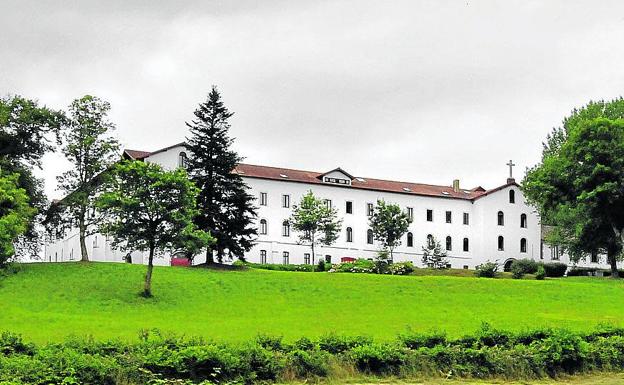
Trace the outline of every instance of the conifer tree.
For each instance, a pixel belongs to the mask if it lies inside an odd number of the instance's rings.
[[[226,252],[231,256],[242,258],[244,252],[250,250],[257,232],[253,224],[256,215],[252,197],[247,191],[247,187],[240,175],[232,172],[242,159],[231,147],[233,140],[228,133],[230,126],[228,120],[233,114],[224,106],[217,88],[213,86],[205,102],[201,103],[194,113],[196,119],[186,123],[190,130],[191,135],[187,140],[187,148],[190,152],[187,164],[187,168],[190,178],[200,190],[197,200],[199,214],[195,220],[197,227],[202,230],[210,232],[217,240],[211,249],[207,249],[206,263],[214,263],[214,252],[221,263]]]

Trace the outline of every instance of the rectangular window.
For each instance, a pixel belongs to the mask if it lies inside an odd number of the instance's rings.
[[[407,214],[410,220],[413,220],[413,208],[411,207],[407,207]]]
[[[288,265],[289,263],[289,252],[284,251],[283,254],[283,263],[284,265]]]
[[[469,225],[469,213],[463,213],[463,224],[465,225]]]
[[[373,216],[374,211],[374,207],[372,203],[367,203],[367,215],[370,216],[368,217]]]
[[[346,203],[345,210],[346,214],[352,214],[353,212],[353,202],[351,201],[346,201]]]
[[[329,199],[325,199],[324,201],[327,208],[331,209],[332,207],[332,201]]]
[[[591,262],[594,263],[598,263],[598,254],[596,252],[592,252],[591,255]]]
[[[289,237],[290,235],[290,225],[288,221],[284,221],[283,224],[283,230],[282,235],[285,237]]]
[[[325,255],[325,262],[328,263],[332,263],[332,259],[331,255]]]
[[[305,253],[304,256],[304,264],[308,265],[312,264],[310,262],[310,253]]]
[[[464,238],[463,241],[463,250],[464,252],[468,252],[469,250],[469,240],[468,238]]]
[[[282,196],[282,207],[285,208],[289,208],[290,206],[290,195],[285,194],[283,195]]]
[[[426,212],[426,217],[427,221],[432,222],[433,220],[433,210],[429,209],[427,209]]]
[[[265,192],[261,192],[260,195],[260,205],[263,206],[267,206],[267,193]]]
[[[267,254],[266,250],[261,250],[260,253],[260,263],[262,264],[266,264],[267,262]]]
[[[446,211],[446,223],[452,223],[452,212],[450,211]]]

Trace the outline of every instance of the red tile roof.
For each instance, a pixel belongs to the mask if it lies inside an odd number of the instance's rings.
[[[125,149],[124,154],[129,156],[131,159],[135,160],[139,160],[144,158],[150,155],[152,153],[150,152],[137,150],[133,150]]]
[[[331,185],[341,187],[409,194],[471,200],[487,193],[481,188],[476,188],[469,190],[460,189],[459,192],[455,192],[451,186],[444,186],[405,182],[366,178],[359,178],[357,177],[352,180],[351,186]],[[313,184],[326,185],[328,184],[323,182],[321,177],[324,173],[273,167],[245,164],[240,164],[236,167],[235,172],[242,176],[254,178],[286,181]]]

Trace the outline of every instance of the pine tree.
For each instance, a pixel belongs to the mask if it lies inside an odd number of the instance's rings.
[[[253,224],[256,215],[252,196],[247,192],[248,188],[240,176],[232,172],[242,159],[231,147],[233,140],[228,134],[230,126],[228,120],[233,114],[224,105],[217,89],[213,86],[206,101],[194,111],[195,119],[186,123],[190,130],[191,136],[187,140],[187,148],[190,152],[187,164],[187,168],[190,178],[200,190],[197,200],[197,205],[200,213],[194,221],[199,229],[210,232],[217,240],[213,247],[207,250],[206,263],[214,263],[213,255],[215,251],[220,263],[227,250],[228,255],[242,258],[244,252],[250,250],[257,232]]]

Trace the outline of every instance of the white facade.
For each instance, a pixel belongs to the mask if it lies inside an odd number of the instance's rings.
[[[364,179],[353,177],[339,169],[323,174],[311,184],[291,177],[307,172],[252,166],[254,170],[281,171],[277,179],[271,176],[240,172],[256,200],[257,212],[258,237],[254,248],[244,255],[248,261],[258,263],[293,264],[316,263],[320,257],[338,263],[343,258],[374,258],[381,249],[377,242],[369,243],[368,206],[381,199],[413,212],[413,221],[401,244],[394,252],[394,261],[411,261],[417,266],[421,266],[422,250],[429,234],[434,237],[445,247],[449,238],[448,260],[453,268],[472,268],[486,261],[498,261],[501,265],[515,259],[527,258],[536,260],[569,262],[566,256],[553,253],[550,248],[542,244],[541,224],[535,209],[527,205],[517,184],[512,180],[494,190],[455,190],[458,194],[445,192],[453,186],[432,186],[443,192],[438,195],[409,190],[389,191],[361,188]],[[299,245],[296,232],[284,228],[284,222],[290,217],[292,208],[311,189],[316,196],[329,200],[343,221],[341,235],[333,246],[316,248],[316,261],[311,260],[309,245]],[[48,261],[80,260],[77,234],[73,234],[46,247],[46,257]],[[179,167],[186,152],[183,143],[141,157],[144,161],[157,163],[168,169]],[[96,235],[87,240],[91,260],[124,262],[124,254],[110,249],[107,237]],[[136,251],[132,256],[133,263],[143,263],[146,257]],[[607,264],[588,261],[582,265],[604,268]],[[169,257],[155,260],[156,264],[169,265]],[[204,263],[204,256],[198,256],[194,263]],[[347,213],[347,205],[351,206],[351,213]],[[499,224],[499,211],[503,217]],[[462,197],[461,191],[469,195]]]

